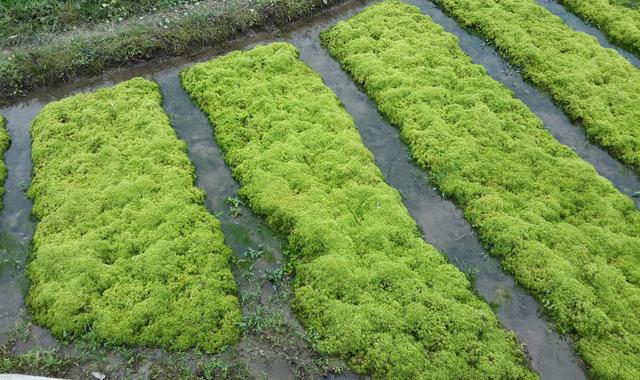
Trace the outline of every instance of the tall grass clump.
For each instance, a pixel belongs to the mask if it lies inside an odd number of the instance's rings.
[[[295,272],[293,308],[307,329],[315,348],[325,354],[343,358],[353,370],[379,378],[398,379],[430,378],[435,379],[469,378],[528,379],[535,377],[524,364],[524,359],[513,334],[504,330],[488,305],[474,294],[464,274],[447,262],[442,254],[422,240],[415,223],[404,207],[398,192],[386,184],[370,153],[364,146],[351,118],[342,107],[338,99],[314,72],[299,60],[297,50],[289,44],[275,43],[245,52],[236,52],[186,70],[182,74],[183,84],[196,102],[208,115],[232,172],[242,185],[240,192],[257,213],[264,216],[268,225],[285,237],[290,263]]]
[[[501,259],[504,268],[537,298],[560,332],[573,335],[577,349],[598,379],[640,379],[640,215],[630,198],[622,194],[572,151],[555,140],[535,115],[506,88],[491,78],[481,66],[473,64],[460,48],[457,39],[415,8],[394,0],[390,0],[371,7],[349,20],[341,22],[321,35],[324,45],[376,103],[380,111],[399,128],[418,165],[429,170],[434,185],[463,208],[466,217],[477,230],[482,241],[491,253]]]
[[[4,181],[7,175],[7,170],[6,166],[4,162],[4,152],[9,148],[10,139],[7,131],[5,126],[5,122],[4,118],[0,114],[0,211],[3,207]]]
[[[612,43],[616,44],[630,51],[640,58],[640,3],[636,0],[558,0],[574,13],[587,22],[600,28]]]
[[[516,67],[520,68],[523,75],[527,80],[549,92],[569,117],[582,124],[589,138],[606,149],[622,162],[640,173],[640,77],[640,71],[614,50],[603,48],[594,37],[574,31],[560,19],[532,0],[435,0],[439,5],[463,25],[477,31],[496,46],[497,50]]]
[[[161,107],[161,96],[156,83],[137,78],[113,87],[75,96],[51,103],[44,108],[31,125],[34,178],[28,194],[34,201],[33,213],[38,219],[28,273],[31,282],[28,303],[33,310],[35,322],[51,328],[54,335],[64,338],[81,336],[90,331],[105,341],[115,344],[159,346],[179,350],[195,347],[208,352],[215,352],[237,340],[239,331],[236,325],[240,318],[235,282],[230,269],[230,249],[224,245],[219,223],[203,206],[204,193],[193,186],[194,170],[186,154],[184,142],[178,139]]]

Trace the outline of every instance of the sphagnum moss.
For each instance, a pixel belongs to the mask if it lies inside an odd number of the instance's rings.
[[[5,127],[5,122],[4,118],[0,114],[0,211],[3,207],[4,184],[7,174],[7,170],[6,166],[4,162],[4,152],[8,149],[10,140],[8,133]]]
[[[526,367],[514,335],[504,330],[487,304],[474,295],[465,276],[422,240],[397,191],[386,184],[369,151],[364,147],[352,120],[320,78],[298,59],[298,52],[289,44],[277,43],[236,53],[196,66],[181,73],[185,88],[208,115],[215,129],[215,134],[235,177],[241,182],[241,194],[248,199],[251,208],[265,217],[269,226],[283,234],[287,241],[290,261],[296,275],[294,309],[307,329],[317,349],[323,353],[342,357],[356,372],[372,374],[376,378],[401,379],[481,379],[522,379],[535,377]]]
[[[477,31],[496,46],[497,50],[516,67],[520,68],[525,79],[549,92],[570,118],[580,122],[589,138],[603,147],[623,163],[640,173],[640,71],[614,50],[603,48],[592,36],[574,31],[560,19],[532,0],[433,0],[462,24]]]
[[[203,206],[204,193],[193,186],[194,171],[185,151],[185,144],[176,137],[161,107],[161,96],[156,83],[137,78],[114,87],[72,97],[47,105],[32,123],[34,178],[28,194],[34,201],[33,213],[39,219],[34,238],[32,258],[28,268],[31,285],[28,301],[34,312],[35,321],[48,327],[59,337],[78,336],[90,330],[106,341],[117,344],[161,346],[180,350],[195,347],[211,353],[236,341],[239,334],[236,324],[240,316],[235,283],[230,268],[230,249],[224,245],[219,223]]]
[[[640,3],[636,0],[627,1],[613,0],[558,0],[574,13],[587,22],[596,26],[601,29],[611,42],[630,51],[640,58],[640,7]],[[635,7],[629,6],[632,2],[636,2]]]
[[[473,64],[460,48],[457,39],[415,8],[396,1],[387,1],[371,7],[348,21],[341,22],[321,35],[324,45],[378,105],[379,110],[399,128],[417,163],[429,171],[434,184],[463,208],[466,216],[492,254],[498,256],[507,270],[537,297],[560,331],[573,334],[578,352],[592,368],[593,377],[607,379],[640,379],[640,214],[630,199],[618,191],[572,151],[555,140],[535,115],[507,89],[489,77],[483,67]]]

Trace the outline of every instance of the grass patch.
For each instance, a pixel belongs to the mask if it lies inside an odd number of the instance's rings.
[[[587,22],[600,28],[608,38],[612,42],[630,51],[640,58],[640,14],[639,3],[635,0],[633,2],[626,0],[622,1],[618,0],[559,0],[563,5],[582,19]]]
[[[47,327],[59,338],[71,338],[92,330],[100,339],[113,344],[161,346],[179,350],[195,347],[210,353],[236,341],[239,334],[236,324],[240,318],[235,282],[230,269],[231,250],[224,245],[219,223],[204,207],[204,193],[193,186],[194,170],[185,151],[185,144],[178,139],[161,107],[161,96],[156,83],[137,78],[114,87],[72,97],[48,104],[31,124],[34,179],[28,193],[34,202],[33,213],[39,219],[34,238],[32,258],[28,268],[31,286],[27,303],[33,308],[35,322]]]
[[[589,138],[603,147],[623,163],[640,173],[640,101],[640,71],[612,49],[605,49],[591,36],[574,31],[560,19],[532,0],[435,0],[438,4],[464,26],[475,30],[496,46],[497,50],[516,67],[520,68],[525,79],[549,92],[569,117],[581,123]]]
[[[535,115],[506,88],[491,78],[481,66],[473,64],[460,48],[457,39],[415,8],[396,1],[385,1],[323,33],[320,38],[333,55],[377,104],[380,111],[399,128],[417,164],[430,171],[430,178],[443,194],[460,205],[490,252],[501,259],[504,267],[540,301],[560,332],[573,334],[578,352],[592,368],[594,377],[609,379],[640,379],[640,266],[640,215],[630,198],[622,194],[572,151],[555,140]],[[494,15],[494,23],[501,18]]]
[[[241,183],[240,194],[257,214],[264,216],[268,225],[285,237],[290,264],[295,270],[293,309],[306,327],[316,349],[322,353],[344,359],[353,370],[380,378],[535,378],[526,366],[514,335],[503,329],[488,305],[474,295],[465,276],[446,260],[442,254],[421,239],[415,223],[403,206],[399,193],[387,185],[371,154],[364,146],[352,120],[335,96],[315,73],[298,59],[298,51],[289,44],[275,43],[245,52],[236,52],[181,72],[183,85],[208,116],[215,129],[215,135],[235,178]]]
[[[65,0],[0,0],[0,39],[5,43],[11,43],[40,33],[51,32],[63,32],[79,25],[107,20],[116,21],[144,12],[175,7],[191,3],[196,3],[197,0]]]
[[[5,347],[0,348],[0,373],[10,373],[14,372],[47,375],[55,375],[64,371],[71,367],[72,361],[67,357],[58,354],[55,350],[49,349],[35,349],[22,354],[15,354],[5,351]]]
[[[107,68],[134,63],[160,56],[177,56],[192,53],[203,47],[220,44],[243,32],[268,26],[285,24],[337,3],[340,0],[241,0],[227,1],[207,0],[181,14],[170,13],[164,16],[151,17],[140,20],[135,18],[122,24],[102,24],[92,28],[41,37],[32,44],[22,45],[0,52],[0,99],[9,99],[26,93],[39,87],[72,81],[79,76],[100,74]]]

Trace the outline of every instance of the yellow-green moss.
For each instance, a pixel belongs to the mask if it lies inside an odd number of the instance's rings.
[[[0,115],[0,211],[3,207],[3,203],[4,187],[3,185],[7,175],[7,170],[6,166],[4,162],[4,154],[7,149],[9,145],[10,140],[9,136],[5,127],[5,122],[4,118]]]
[[[36,322],[49,327],[57,337],[78,336],[91,329],[103,340],[117,344],[161,346],[179,350],[196,347],[212,353],[236,341],[239,334],[236,324],[240,315],[234,279],[230,270],[230,249],[224,245],[219,223],[203,206],[204,193],[193,186],[194,170],[186,154],[184,142],[178,140],[161,107],[161,96],[156,83],[137,78],[114,87],[72,97],[47,105],[32,123],[34,178],[29,193],[34,202],[33,213],[39,219],[34,238],[32,258],[28,270],[31,286],[28,300]]]
[[[266,218],[268,224],[287,238],[290,261],[296,272],[294,309],[308,330],[316,348],[323,353],[342,357],[355,371],[387,379],[534,378],[526,366],[513,334],[504,330],[487,304],[474,295],[465,276],[422,240],[397,191],[386,184],[370,153],[364,146],[352,120],[320,78],[298,59],[298,52],[290,44],[277,43],[225,56],[182,72],[183,85],[209,117],[234,175],[241,183],[241,194],[247,198],[252,209]]]
[[[556,141],[532,112],[462,52],[455,38],[414,7],[391,0],[371,7],[348,21],[339,23],[321,36],[323,43],[377,104],[381,112],[400,128],[416,162],[428,170],[435,186],[459,204],[492,254],[498,256],[507,270],[537,297],[560,331],[573,334],[578,351],[592,368],[594,377],[612,379],[640,379],[640,214],[630,199],[618,191],[572,151]]]

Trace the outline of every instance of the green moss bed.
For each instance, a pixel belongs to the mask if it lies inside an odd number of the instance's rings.
[[[36,229],[28,275],[31,282],[28,301],[33,311],[35,322],[50,328],[54,335],[63,338],[80,336],[90,331],[105,341],[116,344],[158,346],[179,350],[195,347],[207,352],[214,352],[237,341],[239,331],[236,325],[240,318],[235,282],[230,269],[230,249],[224,245],[219,223],[203,206],[204,192],[194,187],[194,170],[187,156],[184,142],[178,139],[162,109],[159,88],[155,83],[138,78],[113,87],[75,96],[51,103],[44,108],[31,125],[34,178],[28,193],[34,204],[33,213],[39,221]]]
[[[561,333],[570,333],[575,339],[576,349],[590,367],[595,379],[639,379],[640,373],[640,215],[630,198],[622,194],[572,151],[555,140],[535,115],[507,89],[491,78],[482,67],[474,64],[460,49],[457,39],[415,8],[394,0],[389,0],[369,8],[320,35],[324,45],[376,103],[381,113],[400,129],[417,165],[429,170],[432,183],[464,209],[465,214],[490,252],[502,260],[503,266],[538,299]],[[517,19],[507,18],[498,5],[488,2],[476,11],[460,10],[461,15],[470,19],[483,14],[480,10],[498,8],[490,17],[495,26],[508,19],[519,36]],[[528,39],[519,44],[526,47]],[[500,4],[514,3],[506,0]]]

